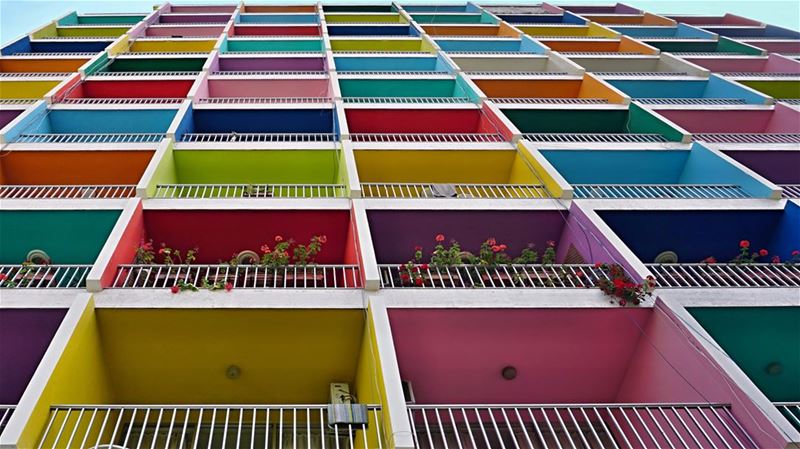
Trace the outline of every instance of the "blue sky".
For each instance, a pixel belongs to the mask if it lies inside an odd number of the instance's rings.
[[[87,0],[72,1],[42,0],[0,0],[0,40],[5,44],[14,38],[30,31],[71,10],[82,12],[150,12],[154,4],[161,3],[157,0],[107,0],[103,1]],[[717,15],[728,12],[745,16],[768,23],[795,29],[800,29],[800,1],[794,0],[740,0],[712,1],[694,0],[690,1],[646,0],[639,1],[633,0],[625,3],[656,13],[709,14]],[[564,0],[551,2],[557,4],[569,4],[614,3],[614,0],[602,2],[594,1]],[[175,1],[172,3],[222,3],[233,4],[235,0],[193,0],[189,1]],[[482,4],[497,3],[523,3],[518,0],[497,0],[493,1],[477,1]],[[431,3],[437,0],[407,0],[400,3]],[[276,0],[275,3],[308,3],[295,0]],[[444,0],[440,3],[464,3],[464,1]],[[269,0],[253,0],[252,3],[267,3]],[[353,4],[354,0],[339,1]]]

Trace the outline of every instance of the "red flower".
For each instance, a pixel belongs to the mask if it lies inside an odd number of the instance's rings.
[[[500,244],[502,245],[499,245],[499,247],[501,251],[505,251],[507,249],[507,245],[504,244]]]
[[[160,253],[160,255],[164,253],[165,252],[165,248],[160,248],[158,252],[159,255]]]
[[[231,282],[227,282],[224,287],[226,291],[231,291],[233,288],[233,284]]]
[[[318,240],[319,240],[320,243],[325,244],[327,241],[327,236],[325,235],[321,235]]]
[[[575,276],[579,278],[583,277],[584,275],[585,274],[581,271],[579,271],[575,273]]]
[[[438,234],[435,236],[435,240],[438,242],[443,242],[445,240],[445,236],[442,234]]]
[[[0,281],[3,281],[7,279],[7,276],[4,274],[0,273]]]
[[[717,261],[714,256],[710,256],[703,260],[704,263],[708,264],[712,264],[717,263]]]
[[[759,250],[759,254],[762,258],[763,257],[768,255],[768,251],[766,249],[763,249]]]
[[[501,250],[500,247],[501,246],[495,245],[491,247],[491,250],[494,252],[499,252]]]
[[[422,246],[415,246],[415,252],[420,252],[424,249],[423,248]]]
[[[265,244],[261,246],[261,251],[265,253],[269,253],[270,252],[270,248],[269,245]]]
[[[622,279],[618,278],[614,278],[616,279],[613,279],[613,283],[616,288],[621,288],[625,287],[626,282]]]
[[[791,253],[791,255],[795,257],[799,255],[800,255],[800,250],[793,250]]]
[[[619,305],[622,306],[626,306],[627,302],[626,300],[622,299],[620,300],[619,301]]]
[[[429,270],[429,264],[425,263],[421,264],[420,266],[422,270],[427,270],[425,271]]]
[[[603,264],[601,262],[597,262],[594,264],[595,268],[601,268]]]
[[[776,264],[781,262],[781,261],[780,257],[776,255],[777,256],[773,256],[772,260],[773,261],[771,262]]]
[[[173,294],[176,294],[180,292],[180,287],[177,285],[175,285],[170,288],[172,289],[170,289]]]
[[[749,248],[750,244],[751,243],[747,240],[741,240],[739,244],[740,248]]]
[[[496,239],[492,237],[490,237],[490,238],[486,240],[486,243],[491,246],[497,245],[496,244]]]
[[[421,277],[419,277],[415,279],[415,284],[418,286],[422,286],[424,281],[423,280]]]
[[[546,245],[550,247],[554,247],[556,246],[556,242],[552,240],[548,240],[546,243],[548,244]]]
[[[283,237],[279,235],[276,235],[274,239],[275,239],[275,242],[281,242],[283,241]]]
[[[406,273],[401,273],[400,276],[401,280],[404,281],[408,281],[409,279],[409,275]]]

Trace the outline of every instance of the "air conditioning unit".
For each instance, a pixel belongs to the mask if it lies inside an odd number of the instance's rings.
[[[355,403],[356,398],[350,394],[349,384],[345,383],[332,383],[330,386],[330,403],[328,406],[328,422],[329,426],[345,425],[351,425],[366,426],[368,423],[368,410],[366,405]]]

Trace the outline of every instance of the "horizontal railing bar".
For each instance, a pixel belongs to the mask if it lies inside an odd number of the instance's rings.
[[[694,140],[703,141],[711,143],[800,143],[800,133],[693,133]]]
[[[564,98],[542,97],[491,97],[490,100],[496,103],[505,104],[606,104],[610,101],[606,99],[600,98]]]
[[[66,98],[58,102],[62,104],[179,104],[186,100],[185,98]]]
[[[721,105],[744,104],[746,103],[744,99],[736,98],[669,98],[664,97],[660,98],[634,98],[633,100],[642,104],[670,104],[693,105]]]
[[[332,184],[157,184],[154,198],[172,198],[176,199],[187,198],[304,198],[327,197],[345,197],[347,192],[344,185]]]
[[[109,198],[131,198],[135,196],[136,192],[136,185],[0,185],[0,198],[5,199],[86,199]]]
[[[346,103],[358,103],[362,104],[367,103],[387,103],[410,104],[441,104],[464,103],[468,103],[472,101],[468,98],[464,97],[344,97],[343,100]]]
[[[106,77],[137,77],[160,76],[170,77],[171,76],[195,76],[199,74],[199,71],[100,71],[92,73],[89,77],[99,76]]]
[[[444,143],[451,142],[506,142],[507,140],[500,133],[352,133],[350,136],[354,142],[440,142]]]
[[[215,97],[211,98],[198,98],[197,102],[201,104],[257,104],[294,103],[322,103],[331,102],[334,100],[329,97]]]
[[[61,133],[57,134],[22,134],[17,137],[15,142],[20,143],[128,143],[159,142],[165,138],[167,134],[161,133]]]
[[[465,264],[442,267],[430,266],[426,268],[419,266],[418,274],[422,280],[420,284],[408,274],[405,266],[394,264],[379,264],[381,288],[542,288],[593,288],[598,279],[608,279],[606,272],[600,268],[586,264],[503,264],[492,266]]]
[[[659,134],[639,133],[635,134],[617,133],[526,133],[521,135],[523,139],[542,142],[597,142],[620,143],[636,143],[659,142],[667,142],[666,138]]]
[[[746,288],[750,287],[765,288],[800,287],[800,265],[784,263],[749,263],[745,264],[729,263],[692,263],[658,264],[651,263],[644,265],[655,275],[655,282],[658,287],[673,288],[690,288],[705,287],[718,288],[733,287]]]
[[[336,140],[335,134],[331,133],[186,133],[181,136],[180,141],[183,142],[331,142]]]
[[[89,264],[54,264],[48,265],[2,264],[0,268],[0,273],[6,277],[0,281],[0,287],[5,288],[83,288],[87,277],[93,265]]]
[[[738,185],[710,184],[589,184],[573,184],[575,199],[592,199],[639,198],[672,198],[729,199],[738,199],[751,197]]]

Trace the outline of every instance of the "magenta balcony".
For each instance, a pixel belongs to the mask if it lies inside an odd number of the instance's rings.
[[[265,24],[261,25],[249,24],[236,24],[233,29],[233,36],[321,36],[321,31],[319,25],[314,24],[302,25],[290,25],[276,24],[272,25]]]
[[[734,77],[738,79],[752,77],[764,78],[775,77],[800,77],[800,62],[777,54],[772,54],[768,56],[750,56],[737,58],[706,56],[686,56],[682,59],[721,75]]]
[[[661,447],[754,449],[781,439],[781,434],[729,378],[701,350],[668,310],[658,307],[634,309],[389,309],[389,319],[401,377],[405,383],[406,399],[414,446],[419,449],[436,449],[461,447],[538,449],[543,448],[626,448],[645,449]]]
[[[691,133],[695,140],[711,143],[734,144],[800,144],[800,111],[789,106],[778,104],[774,107],[745,110],[728,110],[700,109],[692,110],[670,109],[654,109],[657,113]]]
[[[176,105],[185,100],[193,83],[193,79],[180,79],[174,80],[166,79],[150,80],[109,78],[103,79],[80,80],[76,78],[76,82],[66,85],[55,94],[54,101],[66,104],[169,104]]]
[[[158,16],[157,23],[162,24],[226,24],[231,18],[231,13],[218,13],[165,13]]]
[[[234,78],[218,75],[212,75],[207,79],[203,80],[197,94],[196,103],[201,104],[221,104],[232,105],[236,104],[277,103],[329,103],[333,101],[330,80],[327,76],[309,77],[298,79],[289,79],[294,77],[266,78],[260,75],[248,78]]]
[[[217,25],[199,25],[189,26],[167,25],[151,25],[145,29],[145,37],[152,37],[190,38],[195,37],[219,37],[223,32],[225,27],[224,23]]]
[[[728,156],[741,163],[773,183],[783,188],[783,196],[789,198],[800,199],[800,170],[796,169],[800,166],[800,150],[783,151],[779,150],[761,149],[757,150],[732,150],[724,151]]]

